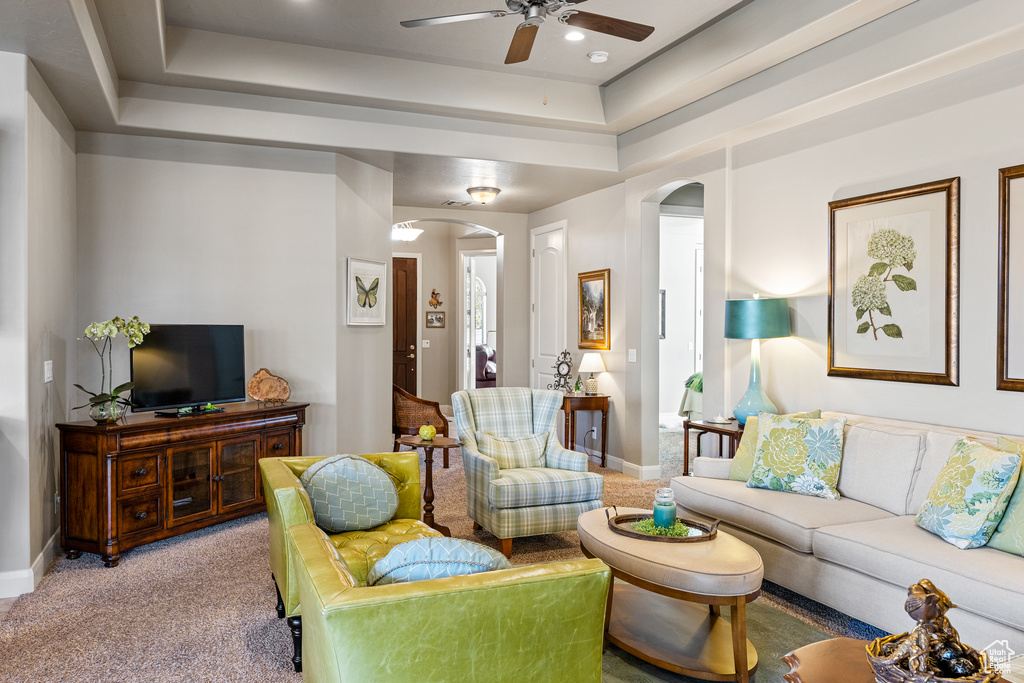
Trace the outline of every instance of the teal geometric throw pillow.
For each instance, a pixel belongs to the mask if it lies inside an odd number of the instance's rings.
[[[370,529],[389,521],[394,515],[398,506],[397,488],[393,480],[384,470],[363,458],[351,455],[337,455],[314,463],[300,476],[300,481],[309,495],[316,524],[328,533]]]
[[[961,437],[954,445],[946,463],[933,484],[916,518],[916,525],[939,536],[949,543],[961,549],[969,549],[986,545],[996,530],[1009,502],[1020,474],[1021,453],[999,451]]]
[[[366,585],[371,586],[399,583],[470,574],[499,569],[509,569],[512,565],[501,553],[477,543],[455,538],[422,538],[397,545],[385,556],[375,563],[368,573]]]
[[[752,472],[747,482],[747,487],[768,489],[836,500],[841,497],[837,489],[843,452],[843,437],[847,418],[843,416],[829,419],[796,417],[792,415],[778,415],[760,412],[757,419],[758,437]]]

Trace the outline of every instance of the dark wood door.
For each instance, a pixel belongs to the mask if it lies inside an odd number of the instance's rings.
[[[393,383],[411,394],[416,394],[417,322],[417,260],[413,258],[393,257],[393,309],[394,313],[393,328],[394,332],[393,355]]]

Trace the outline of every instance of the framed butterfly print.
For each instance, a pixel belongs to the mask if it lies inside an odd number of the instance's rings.
[[[385,325],[387,296],[386,287],[387,266],[384,262],[348,257],[347,325]]]

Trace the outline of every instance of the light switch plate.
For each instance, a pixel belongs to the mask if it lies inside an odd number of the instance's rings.
[[[628,349],[628,362],[634,363],[637,362],[637,349]]]
[[[44,383],[52,382],[53,378],[53,365],[52,360],[45,360],[44,363]]]
[[[430,340],[424,339],[422,342],[422,348],[430,348]]]

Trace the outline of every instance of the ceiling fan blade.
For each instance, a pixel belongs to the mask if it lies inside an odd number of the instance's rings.
[[[478,12],[429,18],[414,20],[409,20],[400,22],[403,27],[416,27],[459,22],[494,17],[501,17],[506,16],[508,12],[501,10],[491,10]]]
[[[505,64],[511,64],[523,62],[529,59],[539,26],[537,25],[523,23],[518,26],[511,43],[505,60]]]
[[[580,11],[573,11],[566,20],[568,24],[575,27],[594,31],[638,42],[644,40],[654,31],[654,27],[611,17]]]

